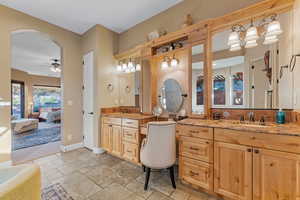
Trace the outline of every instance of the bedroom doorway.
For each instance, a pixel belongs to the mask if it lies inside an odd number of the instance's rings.
[[[25,101],[24,86],[24,82],[20,81],[16,81],[12,80],[11,83],[11,115],[18,119],[23,118],[24,118]]]
[[[60,46],[47,35],[37,31],[31,30],[27,31],[16,31],[11,34],[11,43],[12,47],[11,54],[12,106],[11,124],[12,130],[12,160],[14,164],[20,163],[60,152],[62,134],[61,127],[62,99],[61,75],[62,69],[62,51]]]

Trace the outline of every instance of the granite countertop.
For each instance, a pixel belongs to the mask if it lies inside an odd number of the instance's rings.
[[[185,125],[191,125],[204,127],[219,128],[229,129],[233,130],[246,131],[261,133],[273,134],[280,135],[296,136],[300,136],[300,126],[299,124],[291,123],[280,125],[273,123],[266,123],[265,127],[256,122],[254,123],[250,123],[242,124],[238,121],[226,120],[210,120],[194,119],[188,118],[190,119],[185,119],[178,122],[178,124]]]
[[[102,116],[107,117],[123,118],[125,118],[129,119],[138,120],[149,119],[155,117],[152,115],[148,115],[137,113],[105,113],[107,114],[102,114]]]

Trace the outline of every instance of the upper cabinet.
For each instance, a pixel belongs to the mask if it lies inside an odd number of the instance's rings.
[[[252,21],[251,23],[232,26],[232,30],[227,30],[214,34],[212,40],[212,55],[213,59],[212,66],[212,108],[244,108],[267,109],[282,108],[289,109],[293,109],[293,76],[289,65],[289,61],[292,56],[292,13],[289,12],[278,15],[269,15],[260,20]]]

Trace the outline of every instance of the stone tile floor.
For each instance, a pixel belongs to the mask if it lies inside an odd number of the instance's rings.
[[[216,198],[200,192],[198,192],[180,183],[177,177],[177,189],[175,190],[172,188],[169,176],[168,171],[164,170],[151,173],[148,191],[143,191],[144,179],[144,174],[141,167],[130,163],[107,154],[96,155],[84,148],[65,153],[59,153],[32,161],[30,161],[36,163],[41,167],[42,177],[42,187],[46,187],[55,183],[60,183],[75,200],[162,200],[217,200]]]

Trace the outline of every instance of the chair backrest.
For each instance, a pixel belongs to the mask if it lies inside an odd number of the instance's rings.
[[[163,122],[149,122],[148,127],[147,142],[141,152],[141,160],[143,164],[149,167],[154,168],[166,168],[172,166],[176,161],[176,122],[165,121]]]

